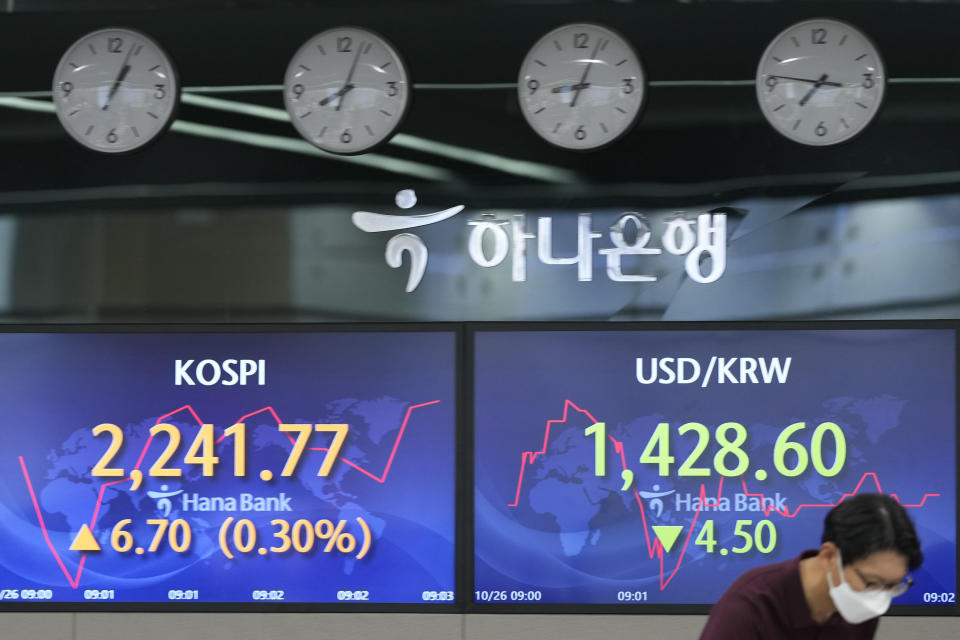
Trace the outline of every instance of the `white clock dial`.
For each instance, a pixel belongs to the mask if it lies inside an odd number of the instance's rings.
[[[406,67],[394,48],[382,37],[367,30],[355,27],[341,27],[322,32],[305,43],[294,56],[287,69],[284,82],[284,101],[294,126],[304,138],[321,149],[340,154],[354,154],[364,152],[389,139],[401,122],[410,102],[410,88]]]
[[[757,96],[763,114],[778,132],[799,143],[818,146],[832,145],[849,140],[862,131],[878,113],[883,100],[886,77],[884,67],[878,51],[867,37],[851,25],[831,19],[816,19],[798,23],[785,30],[771,42],[760,61],[756,77]]]
[[[595,149],[609,144],[626,134],[638,119],[646,95],[645,76],[639,59],[629,42],[609,28],[592,24],[571,24],[556,29],[542,37],[529,52],[521,67],[518,83],[518,94],[521,110],[531,127],[547,141],[564,148],[580,150]]]
[[[86,147],[105,153],[122,153],[142,147],[164,131],[173,119],[179,99],[179,82],[171,60],[159,45],[142,33],[127,29],[111,28],[93,32],[82,37],[67,50],[56,68],[53,85],[53,98],[59,120],[68,133]]]

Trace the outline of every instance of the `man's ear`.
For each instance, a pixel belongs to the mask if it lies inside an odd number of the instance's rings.
[[[818,553],[817,557],[823,570],[829,573],[836,578],[838,570],[837,566],[838,562],[839,549],[834,542],[828,541],[822,543]]]

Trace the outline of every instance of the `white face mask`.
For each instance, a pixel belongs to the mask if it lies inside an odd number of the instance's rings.
[[[842,563],[839,551],[837,555],[840,572],[840,581],[838,585],[833,585],[829,570],[826,575],[829,587],[829,594],[840,615],[849,623],[858,624],[870,619],[883,615],[888,609],[891,603],[893,595],[889,590],[880,589],[865,591],[854,591],[844,577]]]

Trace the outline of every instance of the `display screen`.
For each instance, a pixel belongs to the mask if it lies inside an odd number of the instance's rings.
[[[48,602],[184,603],[434,603],[454,601],[457,336],[455,330],[242,332],[0,333],[0,397],[4,442],[0,459],[0,600],[20,604]]]
[[[956,510],[956,333],[947,329],[593,330],[499,330],[494,327],[472,331],[475,453],[474,602],[482,604],[524,603],[533,607],[544,603],[672,605],[712,605],[736,578],[750,568],[797,558],[802,551],[819,548],[826,512],[845,498],[865,491],[891,494],[904,505],[915,523],[926,560],[913,575],[916,585],[894,600],[894,605],[957,605]]]

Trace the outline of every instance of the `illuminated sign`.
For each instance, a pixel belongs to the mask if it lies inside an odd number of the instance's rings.
[[[722,276],[726,267],[726,215],[721,213],[699,213],[692,220],[680,212],[665,221],[660,247],[649,246],[653,233],[644,215],[637,212],[623,212],[608,230],[610,246],[597,250],[605,260],[607,278],[615,282],[656,282],[656,275],[626,273],[622,261],[625,256],[648,256],[666,253],[684,257],[686,274],[697,283],[713,283]],[[528,228],[526,213],[503,215],[484,213],[469,221],[468,254],[473,263],[482,268],[499,267],[510,255],[511,277],[514,282],[526,282],[527,242],[536,240],[537,259],[545,265],[577,265],[577,281],[588,282],[593,280],[594,244],[604,235],[592,229],[592,214],[583,212],[577,216],[577,253],[572,256],[553,256],[553,218],[548,216],[538,216],[535,231]],[[400,268],[407,253],[410,266],[406,287],[408,293],[416,290],[426,270],[429,258],[428,248],[420,236],[406,232],[391,236],[386,245],[385,260],[391,268]],[[357,211],[352,214],[353,224],[363,231],[372,233],[409,229],[438,223],[453,217],[463,211],[465,205],[458,205],[435,213],[406,216]],[[418,200],[412,189],[397,192],[395,202],[402,209],[412,208]]]
[[[827,329],[713,330],[551,329],[529,324],[524,331],[479,327],[472,332],[475,463],[474,602],[480,604],[588,604],[711,605],[738,576],[750,568],[797,557],[801,550],[819,547],[824,517],[831,506],[860,491],[894,494],[915,521],[926,560],[913,576],[917,584],[893,603],[921,605],[955,602],[957,588],[956,513],[956,334],[954,330]]]
[[[455,415],[456,342],[453,330],[304,332],[0,333],[0,404],[3,408],[5,457],[0,464],[0,601],[155,603],[166,601],[419,604],[454,600]]]

